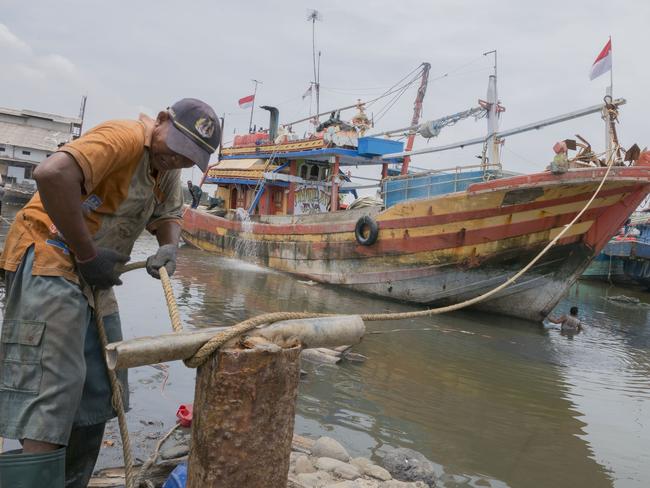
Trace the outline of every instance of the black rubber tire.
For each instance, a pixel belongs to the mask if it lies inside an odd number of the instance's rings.
[[[377,223],[369,216],[362,216],[357,222],[355,226],[355,237],[357,241],[360,245],[369,246],[373,245],[377,240],[379,231]],[[367,226],[368,232],[367,236],[364,236],[364,230]]]

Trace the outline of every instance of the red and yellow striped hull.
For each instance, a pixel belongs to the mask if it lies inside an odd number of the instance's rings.
[[[184,215],[183,239],[198,248],[250,261],[320,282],[341,285],[360,291],[401,300],[433,305],[453,303],[474,297],[500,284],[524,266],[575,217],[594,193],[605,171],[600,169],[573,169],[562,175],[543,173],[511,177],[473,185],[466,191],[424,199],[405,201],[380,212],[366,209],[302,216],[263,216],[245,223],[188,209]],[[650,166],[614,167],[598,196],[581,218],[556,245],[519,281],[481,304],[477,308],[539,321],[548,314],[578,277],[650,191]],[[362,215],[371,215],[378,223],[379,237],[372,246],[357,244],[354,233],[355,223]]]

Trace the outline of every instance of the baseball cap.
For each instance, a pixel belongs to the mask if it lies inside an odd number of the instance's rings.
[[[166,141],[167,146],[174,152],[186,157],[192,161],[203,171],[207,169],[211,153],[215,152],[219,145],[221,136],[221,128],[217,117],[213,109],[203,101],[192,98],[185,98],[173,104],[168,110],[171,122]]]

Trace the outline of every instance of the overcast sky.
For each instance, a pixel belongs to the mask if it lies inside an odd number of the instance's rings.
[[[64,115],[77,115],[82,94],[88,94],[85,128],[110,118],[134,118],[142,111],[152,115],[182,97],[200,97],[226,117],[226,141],[232,138],[233,129],[247,130],[249,113],[237,107],[237,100],[253,92],[252,78],[261,80],[257,103],[278,106],[282,123],[309,115],[310,102],[301,98],[312,77],[311,48],[311,24],[306,20],[308,8],[318,9],[324,19],[316,24],[316,43],[321,55],[322,109],[329,109],[378,95],[424,61],[432,63],[429,86],[424,106],[424,119],[431,119],[476,106],[478,98],[484,98],[493,60],[481,53],[498,49],[499,96],[506,109],[500,127],[505,129],[599,103],[609,82],[608,74],[589,82],[589,67],[611,34],[614,54],[614,94],[629,100],[621,112],[620,138],[623,146],[648,144],[650,137],[647,121],[650,111],[649,79],[650,3],[646,0],[609,2],[593,0],[543,1],[508,0],[491,2],[452,0],[425,1],[347,0],[220,1],[114,0],[110,2],[21,0],[0,0],[0,50],[2,57],[0,76],[0,107],[25,108]],[[502,157],[506,169],[529,172],[543,169],[552,157],[553,142],[580,133],[598,149],[604,148],[604,124],[596,115],[507,139]],[[415,147],[444,144],[485,134],[486,121],[467,120],[444,130],[439,139],[418,141]],[[479,146],[461,150],[417,157],[413,164],[429,168],[474,163]],[[406,93],[388,114],[378,120],[377,130],[406,126],[411,117],[415,88]],[[260,110],[253,121],[267,127],[268,114]],[[384,103],[376,103],[369,112],[379,111]]]

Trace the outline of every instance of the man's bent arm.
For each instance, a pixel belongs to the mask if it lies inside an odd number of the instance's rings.
[[[181,231],[181,227],[176,220],[169,220],[164,222],[160,223],[156,230],[156,236],[159,246],[170,244],[178,245],[180,237]]]
[[[82,188],[84,181],[82,170],[73,157],[64,152],[56,152],[41,163],[35,170],[33,176],[37,183],[38,190],[44,207],[47,213],[56,226],[79,261],[85,261],[93,258],[96,254],[96,247],[84,220],[81,206]]]

